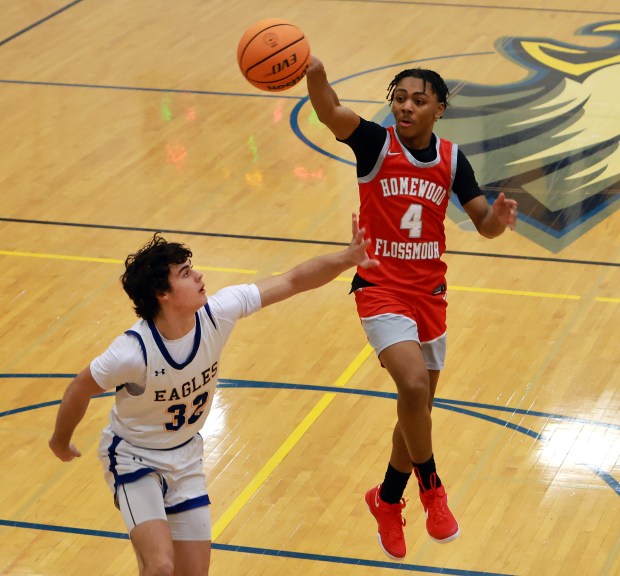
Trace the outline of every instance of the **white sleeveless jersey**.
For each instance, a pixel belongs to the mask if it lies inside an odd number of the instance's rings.
[[[152,321],[138,320],[124,336],[117,338],[107,351],[91,362],[91,372],[96,382],[104,389],[116,389],[116,400],[110,414],[109,427],[114,434],[136,446],[154,449],[169,449],[184,444],[200,431],[211,408],[219,374],[219,361],[224,346],[238,320],[259,310],[261,306],[260,295],[255,285],[240,285],[222,289],[209,299],[206,305],[196,313],[196,325],[193,335],[188,335],[189,353],[184,361],[175,361]],[[131,373],[131,380],[126,379]]]

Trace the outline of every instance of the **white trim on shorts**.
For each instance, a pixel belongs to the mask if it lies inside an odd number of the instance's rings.
[[[360,319],[367,336],[369,343],[377,355],[390,346],[397,343],[407,341],[416,341],[420,346],[427,370],[440,370],[444,368],[447,344],[447,331],[432,341],[420,342],[417,324],[413,319],[403,315],[391,313],[387,313]]]

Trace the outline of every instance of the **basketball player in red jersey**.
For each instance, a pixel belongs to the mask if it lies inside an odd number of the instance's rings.
[[[351,147],[356,157],[360,200],[360,223],[372,239],[369,252],[382,266],[365,270],[359,268],[352,284],[359,315],[369,342],[394,381],[398,390],[397,420],[392,439],[392,450],[384,481],[366,493],[365,500],[378,525],[379,544],[390,558],[400,560],[407,555],[403,529],[404,490],[412,472],[417,479],[420,499],[427,517],[426,525],[429,536],[439,542],[450,542],[459,536],[459,525],[448,507],[446,492],[435,468],[431,432],[431,410],[440,372],[444,365],[446,349],[446,265],[441,259],[445,246],[444,221],[451,191],[455,193],[480,234],[488,238],[496,237],[516,224],[517,204],[501,193],[491,206],[476,182],[472,167],[457,145],[436,136],[432,129],[446,108],[449,91],[441,77],[434,71],[422,69],[402,70],[390,83],[387,96],[396,124],[387,128],[364,119],[340,103],[337,95],[330,85],[322,62],[313,55],[306,73],[309,98],[319,118],[339,140]]]

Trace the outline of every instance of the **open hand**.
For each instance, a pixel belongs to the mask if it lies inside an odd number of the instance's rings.
[[[353,237],[349,249],[355,263],[359,266],[366,269],[381,265],[379,261],[369,257],[366,250],[372,240],[364,238],[365,231],[364,227],[360,229],[357,215],[353,212],[352,217],[352,233]]]
[[[517,216],[517,202],[514,200],[506,198],[504,193],[500,192],[497,198],[492,204],[493,211],[497,219],[505,226],[513,230],[516,224]]]

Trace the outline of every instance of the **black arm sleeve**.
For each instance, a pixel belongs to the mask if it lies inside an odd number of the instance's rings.
[[[476,180],[473,168],[463,152],[459,149],[457,153],[457,167],[452,189],[458,198],[462,206],[476,197],[484,195]]]
[[[361,118],[358,126],[350,136],[342,142],[348,145],[353,151],[356,157],[357,171],[357,177],[363,177],[370,173],[376,163],[387,136],[387,129],[377,123],[371,122]]]

